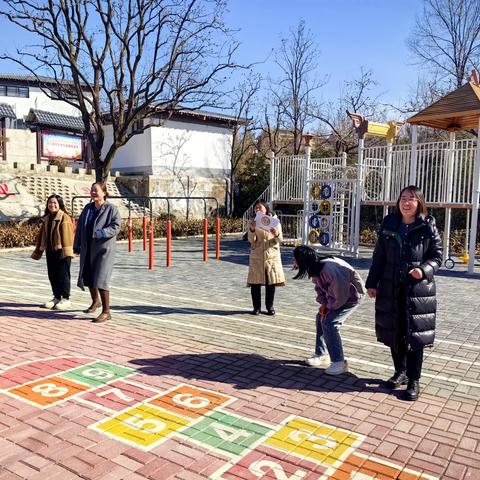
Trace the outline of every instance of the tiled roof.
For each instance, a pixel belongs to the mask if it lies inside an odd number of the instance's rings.
[[[11,118],[15,119],[17,117],[16,116],[11,106],[7,104],[3,103],[0,103],[0,118]]]
[[[73,86],[74,82],[70,80],[56,80],[55,78],[38,75],[37,77],[33,75],[12,74],[4,73],[0,73],[0,81],[7,81],[21,83],[26,85],[43,86],[54,86],[59,84],[57,83],[61,83],[64,87]],[[87,88],[87,84],[82,84],[82,88]]]
[[[26,123],[32,125],[36,125],[44,127],[56,128],[69,131],[82,132],[84,131],[84,125],[81,117],[76,117],[40,110],[31,109],[26,119]]]

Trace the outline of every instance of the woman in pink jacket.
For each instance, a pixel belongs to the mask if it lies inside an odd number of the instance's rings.
[[[314,355],[306,360],[307,365],[318,367],[327,367],[325,373],[331,375],[337,375],[348,372],[348,365],[345,359],[339,329],[345,320],[357,307],[361,298],[366,292],[363,281],[355,270],[343,260],[335,257],[321,257],[312,248],[305,246],[300,246],[294,249],[294,267],[299,270],[294,279],[307,277],[312,279],[317,295],[316,301],[320,304],[319,311],[316,317],[316,342]]]

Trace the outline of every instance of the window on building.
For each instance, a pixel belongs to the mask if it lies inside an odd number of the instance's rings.
[[[7,85],[0,85],[0,96],[7,96],[18,97],[29,98],[29,87],[23,87]]]

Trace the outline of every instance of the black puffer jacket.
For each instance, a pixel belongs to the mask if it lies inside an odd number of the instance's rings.
[[[377,340],[395,349],[401,335],[400,325],[404,324],[399,317],[402,311],[406,313],[406,340],[409,351],[433,345],[435,333],[436,301],[436,291],[434,277],[442,262],[442,243],[436,227],[434,218],[430,216],[425,219],[419,218],[410,226],[407,237],[403,242],[399,232],[402,217],[394,213],[384,218],[373,255],[372,263],[365,287],[377,289],[375,325]],[[421,280],[414,279],[407,271],[417,267],[425,273]],[[407,294],[399,295],[402,290]],[[403,281],[404,289],[400,288]]]

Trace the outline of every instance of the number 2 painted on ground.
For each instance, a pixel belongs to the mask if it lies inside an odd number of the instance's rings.
[[[249,467],[249,471],[256,476],[260,478],[264,476],[268,472],[267,468],[271,470],[277,480],[297,480],[305,477],[306,471],[298,470],[289,477],[281,466],[275,462],[267,460],[260,460],[252,463]]]

